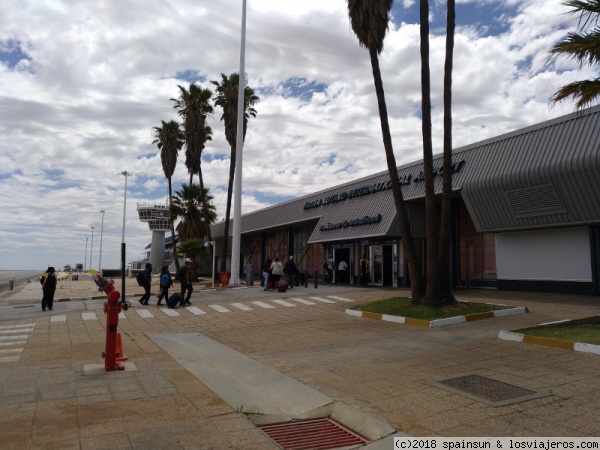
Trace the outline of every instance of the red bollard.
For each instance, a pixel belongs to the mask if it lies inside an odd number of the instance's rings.
[[[114,280],[106,281],[99,273],[93,280],[99,288],[98,290],[107,294],[107,301],[104,306],[104,311],[107,315],[106,342],[105,352],[102,353],[102,356],[105,360],[105,370],[109,371],[124,370],[124,366],[116,360],[121,354],[117,349],[117,338],[118,316],[121,310],[122,306],[119,302],[120,294],[114,287]]]

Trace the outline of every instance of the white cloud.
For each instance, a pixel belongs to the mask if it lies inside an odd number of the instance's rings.
[[[15,50],[23,53],[19,63],[0,63],[0,180],[3,190],[0,224],[0,269],[35,269],[84,262],[86,239],[90,245],[91,226],[95,227],[93,267],[98,264],[101,209],[105,210],[102,259],[105,267],[119,267],[124,185],[123,169],[129,171],[126,225],[128,260],[140,257],[151,236],[147,226],[137,220],[136,201],[164,202],[167,186],[151,130],[163,120],[178,119],[169,99],[178,95],[177,84],[188,85],[185,80],[175,78],[177,73],[197,73],[205,84],[238,70],[241,14],[240,1],[130,0],[119,2],[30,1],[0,3],[0,51]],[[297,196],[386,169],[369,56],[350,29],[345,2],[252,0],[248,2],[246,64],[250,85],[259,93],[258,116],[250,122],[244,149],[244,212],[268,206],[264,198]],[[547,100],[560,85],[592,75],[592,70],[581,70],[567,60],[545,65],[546,50],[576,24],[576,19],[563,14],[559,0],[492,1],[500,17],[506,4],[518,9],[518,14],[501,18],[511,24],[504,33],[493,36],[483,33],[484,28],[461,26],[456,31],[454,84],[454,146],[465,145],[570,112],[570,103],[550,109]],[[421,153],[419,27],[409,23],[390,27],[380,59],[394,145],[399,165],[419,158]],[[209,120],[215,135],[207,145],[203,171],[205,183],[211,188],[220,218],[224,216],[229,163],[220,110]],[[434,139],[436,152],[441,148],[441,93],[445,39],[432,25],[431,52]],[[311,96],[296,97],[289,83],[293,78],[317,89]],[[189,180],[181,153],[174,177],[174,190]],[[403,0],[401,8],[419,8],[413,0]]]

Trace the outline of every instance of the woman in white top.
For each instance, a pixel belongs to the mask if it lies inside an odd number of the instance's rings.
[[[271,265],[271,273],[272,271],[271,277],[273,282],[272,283],[273,288],[275,289],[277,288],[277,284],[280,280],[282,278],[283,272],[283,265],[279,261],[278,257],[275,257],[272,264]]]

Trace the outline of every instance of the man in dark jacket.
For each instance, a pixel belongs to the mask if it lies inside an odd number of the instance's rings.
[[[151,288],[152,266],[149,262],[145,265],[144,276],[144,283],[142,287],[144,288],[145,292],[139,301],[142,305],[147,305],[151,295]]]
[[[185,260],[185,276],[181,277],[180,281],[181,283],[181,299],[182,305],[191,305],[190,299],[193,292],[193,287],[192,282],[194,278],[192,263],[191,259],[187,258]],[[187,290],[187,296],[184,296],[186,292]]]
[[[42,303],[42,310],[46,312],[46,308],[49,310],[53,310],[53,301],[57,284],[57,279],[54,267],[48,267],[46,273],[41,277],[40,281],[42,285],[43,294]]]
[[[287,278],[288,288],[292,289],[293,287],[293,279],[297,272],[297,267],[293,259],[293,256],[290,256],[283,269],[284,273],[285,273]]]

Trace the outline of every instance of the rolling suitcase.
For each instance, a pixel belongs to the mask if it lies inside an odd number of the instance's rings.
[[[277,284],[277,291],[280,292],[286,292],[287,290],[287,284],[288,284],[286,280],[280,280]]]
[[[169,298],[166,303],[168,308],[173,309],[180,303],[183,303],[183,299],[181,295],[177,293],[173,293]]]

